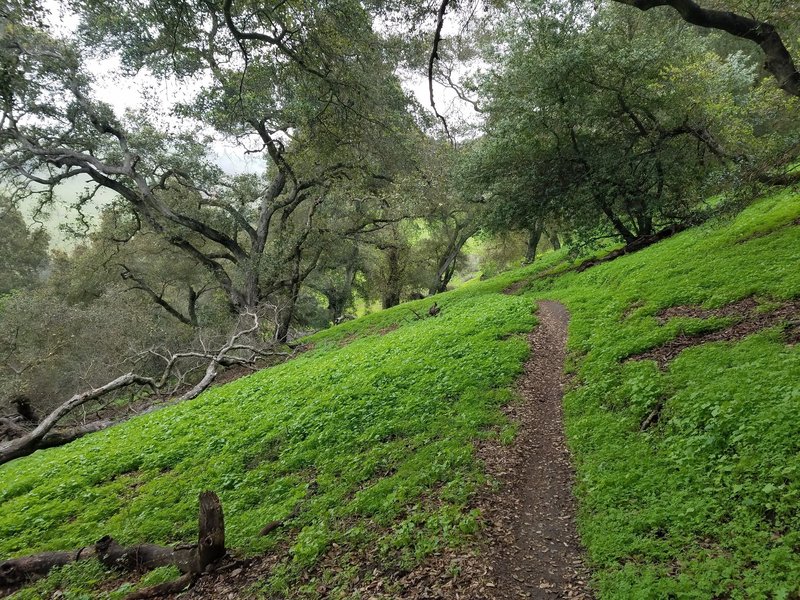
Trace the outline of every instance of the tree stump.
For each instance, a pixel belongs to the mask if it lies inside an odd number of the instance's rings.
[[[18,587],[30,581],[46,576],[52,568],[61,567],[73,562],[96,556],[104,566],[131,572],[151,570],[163,566],[176,566],[182,573],[193,576],[201,574],[225,555],[224,515],[220,501],[216,493],[207,490],[199,495],[199,533],[197,545],[170,547],[151,544],[142,544],[124,547],[109,536],[104,536],[94,546],[71,551],[41,553],[0,562],[0,590]]]

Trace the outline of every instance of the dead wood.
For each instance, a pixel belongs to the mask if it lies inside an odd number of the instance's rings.
[[[109,536],[104,537],[96,543],[95,550],[98,558],[102,564],[110,568],[117,568],[128,571],[150,570],[164,566],[174,566],[184,573],[200,574],[225,554],[225,540],[223,512],[219,499],[214,492],[202,492],[200,496],[199,523],[199,537],[197,545],[187,546],[169,547],[150,544],[143,544],[127,547],[122,546]]]
[[[200,493],[199,501],[198,544],[170,547],[151,544],[141,544],[125,547],[109,536],[104,536],[94,546],[71,551],[47,552],[13,559],[0,563],[0,589],[14,588],[45,576],[54,568],[61,567],[76,561],[95,557],[106,567],[130,572],[145,571],[165,566],[174,566],[187,576],[169,584],[182,583],[181,590],[193,581],[195,577],[205,572],[225,555],[225,534],[223,510],[217,494],[210,491]],[[143,598],[171,592],[165,591],[159,592],[154,588],[169,589],[165,585],[149,588],[150,596],[137,596]]]
[[[655,424],[657,424],[661,416],[662,411],[664,407],[664,399],[658,401],[654,407],[648,415],[642,422],[640,426],[640,431],[645,431]]]
[[[786,187],[792,186],[800,183],[800,171],[796,171],[791,172],[787,172],[776,174],[761,174],[757,177],[760,182],[771,186]]]
[[[289,521],[297,517],[301,511],[301,504],[297,504],[293,509],[289,515],[282,519],[272,521],[268,523],[259,531],[259,535],[265,536],[282,527]]]
[[[0,564],[0,589],[17,587],[29,581],[37,579],[47,575],[54,568],[64,566],[78,560],[89,558],[95,555],[94,547],[87,547],[76,550],[47,552],[5,561]]]
[[[672,236],[689,228],[691,223],[679,223],[667,227],[654,234],[640,237],[635,239],[627,245],[599,258],[588,259],[582,263],[567,268],[559,269],[559,265],[540,272],[529,279],[521,280],[512,284],[502,291],[508,295],[514,294],[533,281],[552,279],[570,272],[581,272],[598,265],[612,261],[622,256],[635,252]]]
[[[88,434],[105,429],[115,424],[117,421],[109,420],[99,420],[69,428],[50,431],[42,438],[38,445],[38,449],[41,449],[60,446],[80,438]]]
[[[110,536],[105,536],[96,543],[95,547],[98,559],[105,567],[129,571],[146,571],[161,567],[173,565],[183,572],[190,572],[194,549],[188,548],[178,549],[151,544],[141,544],[128,547],[123,547]]]
[[[259,532],[259,536],[265,536],[269,534],[277,529],[281,527],[285,524],[285,520],[273,520],[265,525]]]
[[[34,424],[38,422],[39,418],[36,413],[31,404],[29,398],[23,395],[14,397],[10,402],[15,408],[18,414],[23,420]]]
[[[59,406],[44,418],[31,430],[24,435],[11,441],[0,444],[0,465],[17,458],[29,455],[39,448],[43,439],[55,426],[60,420],[75,409],[93,400],[98,399],[114,391],[136,384],[155,388],[155,383],[153,379],[132,373],[127,373],[99,387],[75,395]]]
[[[89,433],[102,430],[116,423],[111,420],[101,420],[61,430],[54,429],[61,420],[79,407],[100,399],[115,391],[136,386],[148,388],[156,394],[175,394],[184,383],[184,376],[176,372],[178,364],[183,359],[208,360],[207,367],[201,380],[178,398],[179,401],[195,398],[212,384],[222,368],[236,365],[254,368],[256,360],[269,356],[287,358],[291,354],[270,348],[264,349],[245,343],[243,338],[259,330],[259,317],[254,313],[245,313],[244,317],[252,319],[252,326],[237,331],[219,350],[211,351],[205,349],[200,352],[184,352],[165,357],[150,350],[149,354],[162,358],[165,362],[164,371],[159,378],[148,377],[130,372],[103,385],[74,395],[30,428],[4,417],[0,423],[0,438],[5,437],[8,441],[0,442],[0,465],[15,459],[26,456],[40,449],[63,445]]]
[[[5,416],[0,416],[0,439],[12,439],[26,434],[28,430],[20,424],[18,418]]]

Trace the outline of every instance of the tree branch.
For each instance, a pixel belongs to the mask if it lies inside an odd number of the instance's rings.
[[[613,0],[619,3],[627,5],[646,11],[656,7],[669,6],[676,10],[687,23],[703,27],[721,30],[741,38],[751,40],[760,46],[765,56],[764,68],[774,77],[780,87],[788,94],[800,97],[800,73],[776,28],[771,24],[731,12],[703,8],[692,0]]]
[[[137,289],[143,291],[157,304],[163,308],[171,315],[183,323],[193,327],[197,327],[196,315],[193,320],[191,317],[194,311],[192,304],[194,294],[190,293],[190,302],[189,307],[190,317],[186,316],[164,299],[163,294],[158,294],[141,278],[134,273],[124,264],[118,264],[122,268],[121,279],[134,281],[137,284],[130,289]],[[197,297],[194,297],[195,302]]]
[[[435,102],[433,85],[434,79],[434,67],[435,63],[439,58],[439,45],[442,39],[441,33],[444,23],[444,19],[447,8],[451,0],[442,0],[437,13],[437,23],[435,31],[432,49],[429,59],[428,66],[428,79],[430,103],[435,114],[442,123],[446,134],[451,143],[455,143],[450,133],[446,119],[439,113]]]
[[[188,358],[201,358],[209,361],[204,375],[200,381],[179,397],[179,401],[194,398],[206,389],[216,378],[219,368],[236,364],[252,366],[259,357],[274,356],[290,357],[290,353],[260,348],[243,342],[243,338],[258,331],[260,325],[257,313],[247,312],[242,317],[252,319],[252,325],[234,332],[226,343],[218,351],[188,352],[178,353],[167,357],[159,355],[166,363],[161,376],[157,379],[129,372],[99,387],[75,395],[47,415],[30,431],[26,430],[18,437],[0,444],[0,465],[15,459],[31,454],[37,449],[64,444],[92,431],[98,431],[114,424],[112,421],[99,421],[58,432],[53,430],[58,422],[77,408],[93,400],[97,400],[115,391],[136,385],[147,387],[157,394],[168,385],[178,361]],[[183,383],[183,377],[178,376],[178,387]],[[234,354],[243,351],[250,353],[246,356]],[[15,428],[15,433],[20,433],[19,428]]]

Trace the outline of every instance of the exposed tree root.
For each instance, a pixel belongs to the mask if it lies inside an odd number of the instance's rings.
[[[76,550],[47,552],[5,561],[0,564],[0,589],[16,587],[25,583],[45,576],[54,568],[64,566],[78,560],[87,559],[95,556],[95,551],[93,547],[87,547]]]

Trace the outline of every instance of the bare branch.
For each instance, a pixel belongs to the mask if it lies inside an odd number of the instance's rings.
[[[191,316],[186,316],[171,304],[164,298],[164,291],[157,293],[140,277],[135,274],[131,269],[124,264],[117,265],[122,269],[121,276],[123,280],[129,280],[138,284],[133,286],[129,289],[135,289],[143,291],[157,304],[163,308],[171,315],[184,324],[195,327],[198,325],[196,318],[192,319]],[[190,293],[190,299],[189,310],[190,314],[194,312],[194,308],[192,304],[193,297]]]
[[[439,45],[442,39],[441,34],[444,23],[444,19],[447,8],[451,0],[442,0],[437,15],[437,22],[432,49],[429,59],[428,70],[428,77],[430,104],[436,115],[442,123],[446,134],[451,143],[455,143],[450,133],[446,119],[439,113],[435,102],[433,85],[434,79],[434,67],[435,63],[439,58]]]
[[[107,420],[89,423],[61,432],[53,431],[56,424],[73,411],[118,390],[134,386],[145,387],[158,394],[174,379],[178,363],[186,358],[208,360],[205,372],[201,380],[178,398],[179,402],[196,397],[214,381],[221,367],[236,365],[254,367],[257,359],[270,356],[288,358],[292,354],[269,348],[260,348],[256,345],[245,343],[245,338],[257,332],[260,326],[258,315],[254,312],[245,312],[241,319],[252,319],[252,325],[237,329],[223,346],[213,353],[205,349],[201,352],[191,351],[165,356],[152,349],[147,352],[165,361],[165,366],[161,376],[157,379],[129,372],[101,386],[75,395],[52,411],[30,430],[17,425],[9,426],[5,418],[0,422],[7,430],[20,436],[0,445],[0,464],[28,455],[41,448],[64,444],[85,434],[111,426],[115,423]],[[183,385],[187,373],[178,373],[175,389]],[[235,354],[243,352],[248,355]]]
[[[59,406],[42,420],[34,429],[24,436],[0,445],[0,464],[31,453],[42,439],[55,425],[60,420],[75,409],[90,401],[101,397],[111,392],[134,384],[146,386],[155,390],[155,382],[150,378],[131,373],[127,373],[111,381],[100,387],[77,394]]]

